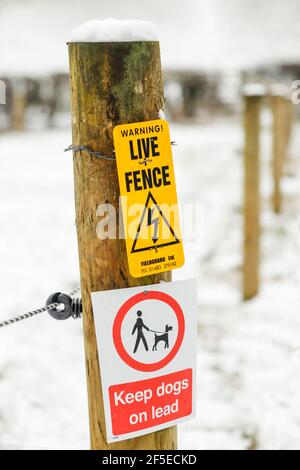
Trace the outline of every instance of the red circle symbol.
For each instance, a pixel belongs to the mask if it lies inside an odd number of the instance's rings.
[[[150,372],[158,370],[167,365],[176,355],[182,343],[185,329],[185,322],[183,313],[181,308],[177,301],[174,298],[167,294],[159,291],[145,291],[147,292],[142,292],[135,295],[126,301],[120,308],[116,316],[113,326],[113,338],[116,349],[119,355],[124,362],[131,367],[139,371]],[[162,359],[153,363],[144,363],[136,360],[128,354],[124,347],[121,336],[121,329],[123,321],[126,315],[131,308],[138,303],[147,300],[156,300],[161,301],[169,305],[176,315],[178,323],[178,334],[174,345],[170,352]]]

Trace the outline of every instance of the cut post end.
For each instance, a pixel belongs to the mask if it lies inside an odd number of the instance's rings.
[[[107,19],[103,20],[94,20],[86,22],[73,30],[67,43],[72,43],[87,42],[91,43],[104,42],[124,42],[147,41],[158,41],[159,39],[158,30],[156,26],[149,21],[135,20],[126,20]]]
[[[267,94],[267,89],[265,85],[261,83],[257,83],[253,82],[255,83],[249,83],[245,84],[242,88],[242,93],[244,97],[263,97]]]

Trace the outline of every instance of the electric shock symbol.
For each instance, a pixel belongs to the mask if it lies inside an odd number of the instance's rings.
[[[157,203],[151,192],[149,191],[137,230],[131,251],[133,253],[165,247],[171,245],[180,243],[180,241],[176,235],[168,220]],[[150,237],[149,234],[149,227],[154,227]]]
[[[153,218],[153,216],[155,209],[153,208],[148,208],[148,226],[154,225],[154,234],[152,237],[153,243],[156,244],[158,240],[159,218],[159,216],[158,216],[155,218]]]

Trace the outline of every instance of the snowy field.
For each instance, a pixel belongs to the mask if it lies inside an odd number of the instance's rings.
[[[203,209],[200,241],[198,246],[187,243],[186,252],[187,265],[173,274],[175,279],[198,276],[198,418],[179,427],[179,448],[202,449],[300,449],[300,364],[299,217],[300,171],[297,139],[294,133],[284,185],[284,208],[282,216],[274,216],[271,211],[270,148],[269,116],[265,115],[263,121],[262,177],[263,181],[262,242],[262,283],[260,296],[244,304],[241,300],[242,224],[242,130],[238,120],[213,121],[201,126],[171,125],[172,138],[179,144],[174,149],[174,155],[178,189],[181,202],[200,204]],[[62,151],[71,141],[70,133],[64,130],[4,134],[0,142],[2,164],[0,176],[1,219],[0,274],[2,306],[0,320],[43,305],[49,293],[59,290],[67,292],[79,283],[73,200],[72,157]],[[89,448],[89,440],[82,332],[81,321],[56,322],[44,314],[20,324],[0,330],[0,448],[38,449],[69,448]]]

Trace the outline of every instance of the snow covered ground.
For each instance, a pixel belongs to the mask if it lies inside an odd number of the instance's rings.
[[[273,216],[270,205],[271,184],[270,175],[270,120],[267,113],[264,117],[263,145],[262,282],[259,297],[246,303],[241,301],[242,223],[242,130],[238,120],[216,120],[200,126],[172,125],[171,132],[178,145],[174,150],[178,189],[181,202],[198,203],[203,209],[200,244],[197,248],[187,242],[185,267],[173,273],[176,280],[190,275],[198,278],[199,339],[198,344],[198,411],[196,419],[179,427],[179,444],[181,448],[203,449],[300,448],[300,358],[299,223],[300,167],[298,161],[299,140],[295,131],[290,151],[289,167],[284,182],[284,210],[281,216]],[[69,291],[79,283],[73,201],[72,158],[61,151],[71,142],[70,134],[67,130],[8,133],[0,138],[1,161],[0,192],[1,242],[0,247],[1,319],[41,306],[50,292],[58,290]],[[0,330],[0,448],[88,448],[89,442],[81,321],[56,322],[44,314],[25,322]]]

